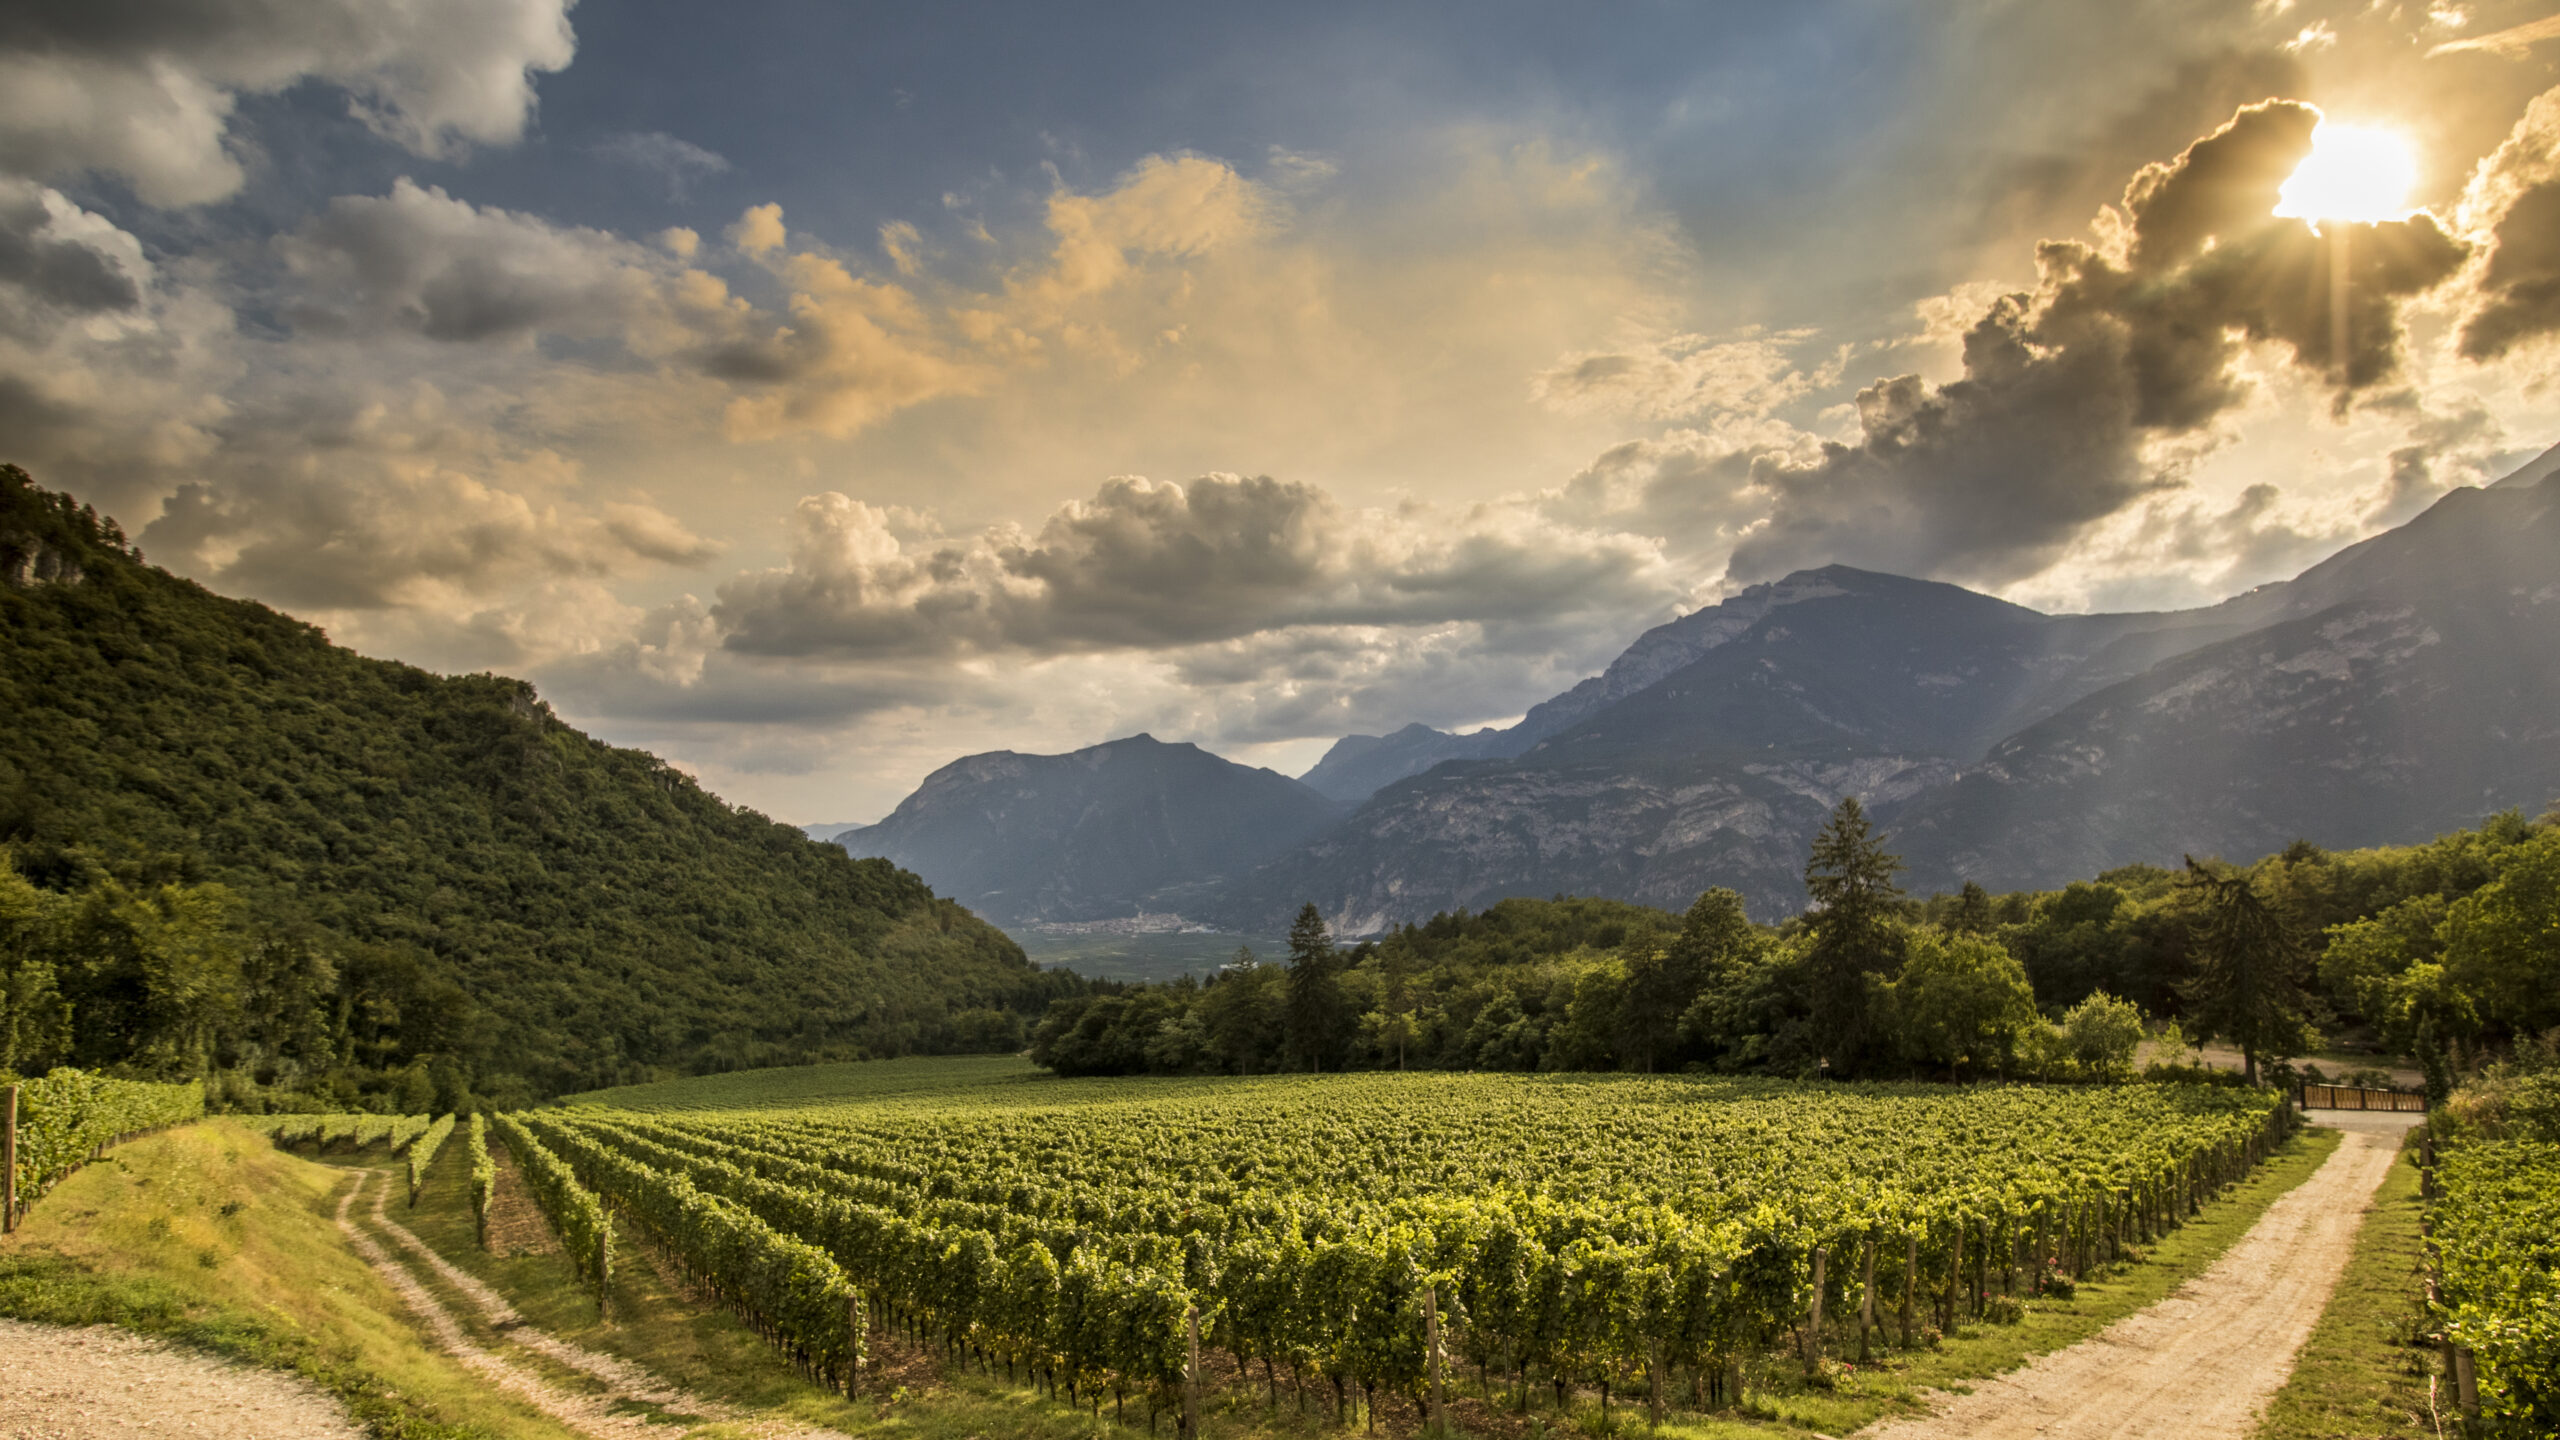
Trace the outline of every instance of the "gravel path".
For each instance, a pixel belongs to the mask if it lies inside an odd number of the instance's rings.
[[[0,1320],[0,1440],[125,1440],[129,1437],[195,1437],[199,1440],[364,1440],[335,1398],[291,1374],[241,1365],[106,1326],[69,1328]]]
[[[1945,1401],[1930,1417],[1881,1423],[1861,1433],[1864,1440],[2247,1440],[2267,1399],[2283,1384],[2345,1267],[2364,1214],[2397,1155],[2401,1135],[2420,1115],[2320,1112],[2315,1122],[2345,1130],[2344,1142],[2312,1177],[2273,1203],[2258,1222],[2202,1275],[2099,1334]]]

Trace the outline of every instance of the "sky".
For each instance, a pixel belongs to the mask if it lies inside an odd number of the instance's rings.
[[[2552,1],[1806,0],[1764,4],[683,4],[492,0],[23,0],[0,15],[0,457],[118,517],[156,565],[305,617],[360,651],[442,671],[523,674],[573,724],[665,756],[729,798],[793,823],[875,820],[940,764],[983,749],[1059,752],[1142,731],[1296,774],[1342,734],[1502,723],[1602,666],[1644,629],[1790,570],[1837,562],[1945,580],[2053,611],[2181,608],[2278,579],[2560,442],[2560,26]],[[2407,156],[2406,190],[2363,219],[2275,214],[2305,157],[2362,128]]]

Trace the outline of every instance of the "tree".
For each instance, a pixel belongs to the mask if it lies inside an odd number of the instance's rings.
[[[1906,961],[1895,979],[1878,987],[1876,1009],[1888,1037],[1903,1057],[1915,1063],[1943,1066],[1960,1077],[1967,1067],[2005,1072],[2016,1053],[2019,1039],[2041,1023],[2023,967],[1997,943],[1973,935],[1923,931],[1910,937]]]
[[[1991,901],[1987,892],[1978,882],[1968,879],[1963,885],[1945,927],[1951,931],[1974,934],[1989,934],[1994,924]]]
[[[1871,979],[1894,971],[1902,955],[1902,936],[1895,921],[1901,892],[1892,877],[1904,867],[1873,831],[1856,797],[1844,798],[1814,842],[1804,880],[1813,909],[1806,919],[1811,944],[1806,960],[1813,1042],[1836,1074],[1856,1071],[1868,1060],[1872,1042],[1869,1025]]]
[[[1758,944],[1738,893],[1719,886],[1702,892],[1684,917],[1681,933],[1667,946],[1630,947],[1617,1045],[1624,1065],[1647,1072],[1674,1068],[1686,1044],[1690,1052],[1702,1048],[1684,1034],[1684,1019],[1708,988]]]
[[[1339,959],[1323,915],[1312,902],[1305,904],[1289,930],[1290,959],[1286,985],[1286,1045],[1292,1063],[1310,1072],[1342,1068],[1351,1035],[1349,1008],[1341,983]]]
[[[2187,857],[2186,887],[2204,912],[2193,941],[2195,972],[2182,991],[2202,1035],[2226,1039],[2242,1052],[2246,1083],[2257,1084],[2261,1057],[2279,1058],[2309,1049],[2318,1039],[2309,1019],[2312,996],[2305,981],[2311,967],[2305,947],[2288,918],[2259,894],[2247,873],[2223,873]]]
[[[1224,966],[1203,994],[1200,1006],[1211,1052],[1223,1067],[1241,1075],[1276,1069],[1283,1053],[1286,1019],[1286,997],[1281,969],[1261,964],[1249,948],[1240,946],[1235,959]]]
[[[2451,905],[2444,927],[2444,964],[2453,983],[2476,997],[2480,1022],[2520,1035],[2560,1026],[2560,827],[2550,827],[2507,849],[2498,859],[2495,880]]]
[[[2145,1032],[2144,1016],[2139,1006],[2098,991],[2071,1008],[2063,1020],[2059,1039],[2062,1052],[2091,1077],[2112,1082],[2132,1079],[2133,1062]]]

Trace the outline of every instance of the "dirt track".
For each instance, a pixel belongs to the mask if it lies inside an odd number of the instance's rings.
[[[240,1365],[105,1326],[69,1328],[0,1320],[0,1440],[128,1440],[132,1437],[185,1436],[203,1440],[363,1440],[337,1400],[291,1374]]]
[[[2169,1440],[2247,1440],[2267,1399],[2283,1384],[2346,1265],[2357,1229],[2397,1153],[2400,1136],[2419,1115],[2321,1113],[2316,1122],[2345,1129],[2345,1141],[2311,1178],[2275,1202],[2258,1222],[2200,1277],[2096,1336],[1946,1400],[1930,1417],[1882,1423],[1860,1433],[1860,1440]]]

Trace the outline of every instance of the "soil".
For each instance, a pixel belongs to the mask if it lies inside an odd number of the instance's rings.
[[[0,1320],[0,1435],[0,1440],[124,1440],[128,1437],[185,1436],[213,1440],[362,1440],[363,1434],[333,1397],[296,1377],[278,1371],[231,1364],[214,1357],[105,1326],[69,1328]]]
[[[2402,1133],[2422,1117],[2414,1114],[2320,1112],[2314,1122],[2346,1131],[2344,1142],[2310,1179],[2277,1200],[2254,1226],[2204,1273],[2165,1298],[2091,1338],[1943,1401],[1930,1417],[1880,1423],[1860,1433],[1861,1440],[2167,1440],[2248,1440],[2268,1399],[2282,1386],[2343,1272],[2368,1204],[2397,1156]]]
[[[561,1246],[538,1205],[523,1182],[512,1155],[503,1145],[491,1144],[491,1156],[495,1171],[487,1220],[488,1252],[505,1257],[558,1253]]]

